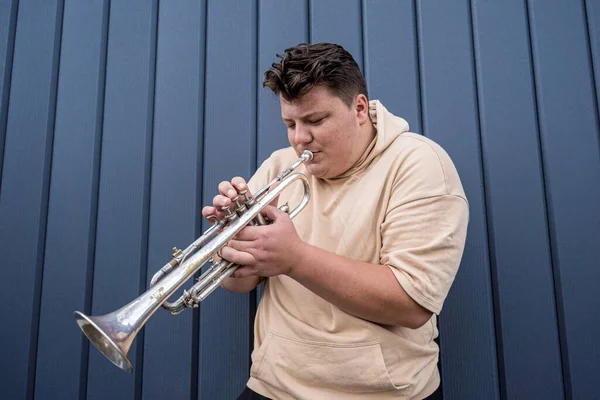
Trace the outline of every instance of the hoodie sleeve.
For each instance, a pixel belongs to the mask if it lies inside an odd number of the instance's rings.
[[[430,311],[439,314],[459,267],[465,243],[469,215],[468,204],[455,168],[447,154],[438,146],[424,139],[422,144],[416,147],[409,157],[401,165],[394,179],[392,193],[381,229],[382,239],[381,264],[389,266],[402,287],[413,300]]]

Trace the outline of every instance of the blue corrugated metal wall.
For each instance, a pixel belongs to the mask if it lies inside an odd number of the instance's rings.
[[[337,41],[352,52],[367,76],[371,97],[381,99],[389,109],[408,120],[413,130],[435,139],[447,149],[459,169],[471,206],[471,223],[462,266],[440,319],[443,399],[600,399],[600,351],[593,341],[600,336],[598,284],[600,279],[600,161],[598,104],[600,99],[600,2],[596,0],[246,0],[129,1],[125,0],[0,0],[0,257],[4,283],[0,295],[0,399],[232,399],[243,389],[248,373],[256,295],[216,292],[198,309],[175,318],[162,311],[150,320],[131,351],[135,374],[124,374],[87,345],[71,315],[76,308],[97,315],[115,310],[143,292],[154,272],[170,258],[170,248],[186,246],[206,228],[199,212],[210,201],[219,181],[237,175],[247,177],[274,149],[287,145],[276,98],[260,86],[263,71],[273,62],[275,53],[299,42]]]

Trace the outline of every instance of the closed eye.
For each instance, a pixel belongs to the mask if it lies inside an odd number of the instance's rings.
[[[323,118],[322,118],[315,120],[308,121],[310,124],[317,125],[323,122],[325,118],[324,116]]]

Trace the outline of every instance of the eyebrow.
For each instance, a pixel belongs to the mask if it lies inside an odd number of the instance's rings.
[[[327,113],[327,111],[316,111],[304,115],[299,118],[305,120],[313,118],[316,116],[325,116]],[[285,121],[292,121],[292,119],[288,118],[286,118],[282,116],[282,120]]]

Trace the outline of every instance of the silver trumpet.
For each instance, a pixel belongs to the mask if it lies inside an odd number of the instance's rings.
[[[306,149],[299,159],[256,193],[253,197],[249,197],[246,192],[242,192],[235,202],[235,210],[225,207],[226,217],[219,222],[215,216],[208,217],[216,222],[184,251],[174,248],[173,259],[159,270],[151,280],[150,289],[123,307],[111,313],[99,316],[87,316],[77,310],[74,314],[78,325],[89,340],[104,356],[121,369],[131,372],[133,368],[127,356],[132,343],[140,329],[161,305],[175,315],[187,308],[194,308],[219,286],[231,274],[240,266],[222,259],[216,263],[213,258],[235,235],[248,225],[262,225],[270,223],[261,214],[262,209],[272,201],[288,186],[299,179],[304,185],[304,195],[299,204],[291,212],[287,204],[279,207],[293,218],[307,205],[310,198],[310,189],[308,180],[304,174],[292,173],[300,164],[312,160],[313,154]],[[196,283],[177,300],[173,303],[166,302],[168,298],[208,262],[212,265],[198,278]],[[271,189],[274,184],[280,182],[277,186]]]

